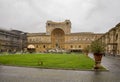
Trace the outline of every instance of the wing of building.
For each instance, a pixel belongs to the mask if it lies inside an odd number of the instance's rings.
[[[25,50],[25,49],[27,46],[27,36],[26,38],[27,33],[21,31],[15,30],[10,30],[0,29],[0,52],[14,52],[21,51]]]
[[[99,40],[102,42],[104,42],[106,44],[106,48],[105,53],[109,55],[115,55],[113,56],[118,55],[120,55],[120,23],[118,24],[107,32],[98,39]]]

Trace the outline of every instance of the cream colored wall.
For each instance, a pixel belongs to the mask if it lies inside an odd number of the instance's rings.
[[[82,33],[72,34],[73,33],[65,35],[65,43],[64,44],[65,48],[63,49],[67,50],[76,49],[81,49],[81,50],[85,48],[86,47],[91,44],[91,42],[95,40],[101,36],[101,34],[87,33]],[[50,49],[52,49],[51,42],[51,36],[45,35],[38,35],[40,36],[36,35],[32,34],[34,35],[29,34],[31,35],[27,37],[28,43],[29,46],[30,44],[34,45],[36,49],[35,48],[36,52],[44,52]],[[72,48],[70,47],[73,46]],[[44,47],[45,45],[45,49]]]
[[[91,33],[78,33],[80,34],[76,34],[66,35],[65,38],[65,48],[66,50],[73,49],[83,49],[88,46],[90,46],[91,42],[99,38],[101,35],[97,34],[99,35]],[[73,48],[70,47],[73,46]]]
[[[36,53],[37,52],[44,52],[49,49],[51,48],[51,43],[50,45],[51,41],[51,37],[50,36],[42,35],[37,36],[39,35],[33,35],[35,34],[31,35],[30,33],[30,36],[29,34],[27,38],[28,44],[29,46],[31,44],[35,46]],[[45,47],[44,48],[44,46],[45,46]]]

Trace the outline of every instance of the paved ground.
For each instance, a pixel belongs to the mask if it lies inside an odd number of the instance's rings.
[[[46,69],[30,68],[20,67],[4,66],[0,66],[0,82],[120,82],[120,59],[118,58],[112,57],[106,56],[108,57],[103,57],[102,63],[105,67],[109,69],[109,71],[105,72],[107,71],[98,72],[100,71],[80,71],[66,70],[62,70]]]

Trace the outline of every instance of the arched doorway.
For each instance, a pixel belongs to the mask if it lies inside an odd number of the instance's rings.
[[[64,49],[65,35],[64,31],[62,29],[58,28],[57,28],[53,30],[51,34],[52,48],[54,49],[59,48],[60,49]]]

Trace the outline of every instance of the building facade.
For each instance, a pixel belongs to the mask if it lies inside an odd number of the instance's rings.
[[[90,46],[91,42],[101,37],[104,34],[99,34],[95,33],[87,32],[71,33],[71,24],[70,20],[66,20],[63,22],[59,22],[47,21],[46,26],[46,33],[28,33],[27,36],[28,46],[31,45],[33,45],[35,49],[36,52],[46,52],[52,49],[58,49],[68,51],[83,51],[85,47],[86,47]]]
[[[107,45],[106,46],[105,52],[110,55],[120,55],[120,23],[118,24],[107,32],[102,36],[97,40],[99,40]]]
[[[10,52],[23,51],[27,46],[27,40],[26,33],[25,33],[21,31],[15,30],[10,30],[0,29],[0,51],[3,52]]]

